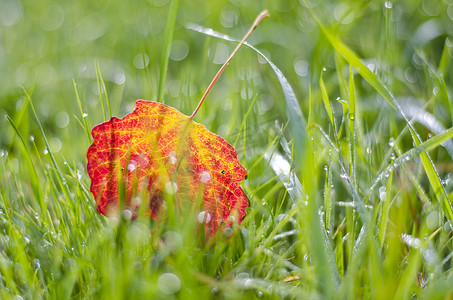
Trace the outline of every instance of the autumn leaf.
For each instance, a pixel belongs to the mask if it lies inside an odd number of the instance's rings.
[[[187,116],[175,109],[161,103],[142,100],[136,101],[136,109],[122,119],[114,118],[93,128],[92,133],[94,140],[87,153],[88,164],[87,168],[91,181],[91,190],[98,204],[98,212],[105,215],[122,208],[130,208],[135,215],[145,205],[149,206],[148,214],[155,219],[159,216],[165,200],[174,197],[170,209],[178,211],[180,216],[187,215],[187,211],[200,210],[197,216],[198,222],[206,224],[206,232],[209,237],[217,232],[219,225],[229,227],[235,222],[241,223],[246,214],[245,208],[250,204],[239,183],[247,178],[247,172],[238,160],[236,150],[222,138],[206,129],[206,127],[193,121],[194,117],[211,89],[237,51],[261,21],[270,15],[264,10],[255,20],[252,26],[213,79],[191,116]],[[201,208],[198,203],[201,199]]]
[[[114,117],[109,121],[95,127],[92,131],[94,141],[87,153],[88,164],[87,168],[91,181],[91,190],[98,204],[98,211],[105,215],[111,210],[118,210],[120,193],[119,187],[123,180],[125,187],[125,206],[136,212],[140,204],[149,201],[149,213],[154,219],[158,215],[165,193],[169,195],[173,194],[178,201],[192,201],[191,209],[193,209],[197,198],[201,196],[203,209],[200,221],[206,223],[210,233],[216,232],[219,223],[224,223],[228,226],[234,221],[241,222],[246,213],[245,209],[249,203],[247,198],[239,183],[247,177],[247,172],[238,160],[236,150],[222,138],[173,108],[157,102],[138,100],[134,111],[121,119]]]

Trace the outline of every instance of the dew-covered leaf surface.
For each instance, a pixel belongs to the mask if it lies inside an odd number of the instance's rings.
[[[172,107],[156,102],[138,100],[134,111],[121,119],[114,117],[109,121],[96,126],[92,132],[94,140],[87,153],[88,163],[87,167],[91,182],[91,190],[98,204],[98,211],[105,215],[122,207],[131,209],[136,214],[140,205],[149,205],[149,215],[156,219],[165,197],[174,197],[174,210],[199,209],[204,212],[202,222],[207,223],[207,234],[214,234],[220,224],[228,226],[235,221],[239,222],[244,218],[248,200],[239,183],[246,178],[247,172],[238,160],[236,150],[226,141]]]

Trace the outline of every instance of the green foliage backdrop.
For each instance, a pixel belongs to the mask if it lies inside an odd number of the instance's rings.
[[[0,299],[53,299],[208,298],[230,299],[245,298],[452,298],[453,146],[453,103],[451,99],[453,40],[453,0],[348,1],[294,0],[244,1],[158,0],[140,1],[63,1],[1,0],[0,7]],[[136,99],[160,100],[190,115],[210,81],[236,44],[215,36],[215,31],[239,40],[262,9],[268,9],[271,16],[255,30],[248,42],[264,54],[266,60],[250,47],[241,48],[194,119],[235,146],[250,176],[242,185],[252,203],[245,221],[228,237],[221,233],[216,244],[205,243],[197,230],[196,213],[184,217],[188,222],[158,225],[143,217],[131,221],[126,212],[111,220],[97,214],[86,171],[86,156],[92,127],[113,115],[121,117],[133,110]],[[297,99],[291,103],[292,90]]]

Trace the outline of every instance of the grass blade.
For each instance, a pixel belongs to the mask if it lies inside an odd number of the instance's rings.
[[[171,50],[171,47],[176,20],[177,12],[178,8],[179,0],[172,0],[170,5],[165,32],[164,49],[162,54],[159,80],[157,101],[163,102],[165,81],[168,67],[169,58]]]

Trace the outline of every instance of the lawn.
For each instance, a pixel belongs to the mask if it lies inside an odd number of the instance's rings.
[[[95,1],[2,0],[0,4],[0,277],[0,299],[256,299],[370,298],[387,299],[443,299],[453,297],[453,102],[451,98],[453,43],[453,0],[348,1],[342,0],[186,1],[170,0],[126,1],[103,0]],[[232,60],[193,119],[234,146],[241,164],[247,169],[248,178],[240,183],[251,204],[243,221],[207,240],[197,210],[157,221],[141,215],[132,220],[126,210],[108,218],[98,213],[87,170],[87,150],[93,141],[90,129],[114,116],[121,118],[134,110],[136,99],[160,101],[190,116],[210,82],[260,12],[266,8],[269,13]],[[166,212],[176,211],[174,201],[167,201]]]

